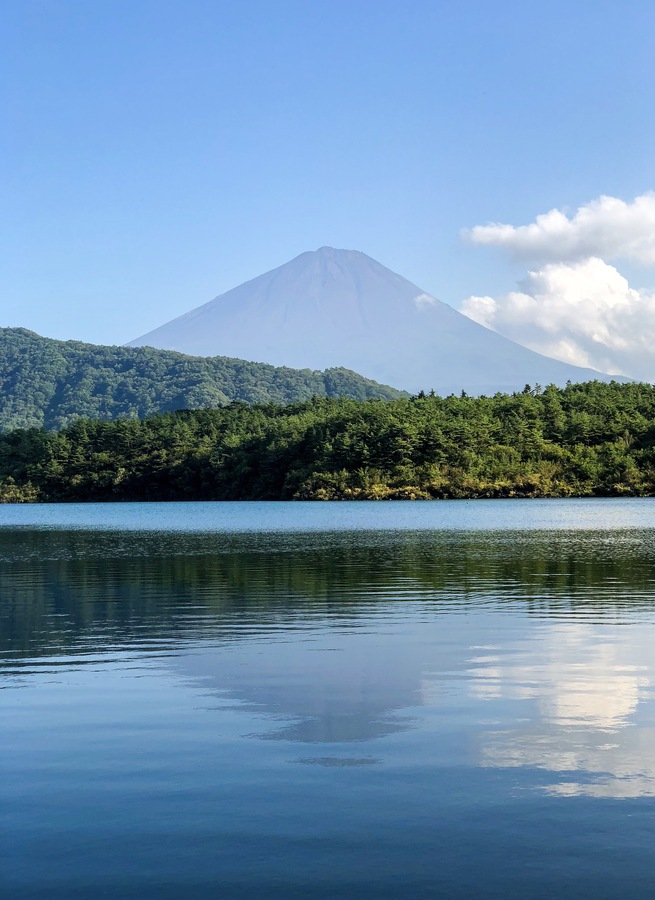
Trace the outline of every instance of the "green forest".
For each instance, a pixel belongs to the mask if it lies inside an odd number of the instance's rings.
[[[236,400],[251,403],[286,403],[307,400],[314,396],[388,399],[403,396],[402,392],[379,384],[341,367],[322,371],[300,370],[222,357],[192,357],[180,353],[145,347],[104,346],[45,338],[23,328],[0,328],[0,430],[23,427],[61,428],[82,417],[106,420],[121,418],[143,418],[158,413],[182,409],[218,408]]]
[[[39,428],[19,429],[0,435],[0,497],[5,501],[205,500],[313,499],[318,500],[603,496],[643,496],[655,494],[655,389],[650,385],[591,382],[558,387],[526,386],[524,392],[483,397],[422,395],[391,400],[313,397],[303,403],[250,405],[236,401],[220,409],[188,410],[112,422],[82,419],[54,433]]]

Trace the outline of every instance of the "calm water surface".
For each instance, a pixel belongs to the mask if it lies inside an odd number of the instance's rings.
[[[0,889],[10,898],[176,898],[651,898],[655,886],[655,500],[342,504],[127,504],[0,507]]]

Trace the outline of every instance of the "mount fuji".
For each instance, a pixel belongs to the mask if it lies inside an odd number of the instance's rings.
[[[479,325],[362,252],[325,247],[304,253],[287,263],[237,287],[130,342],[130,346],[150,346],[200,356],[226,356],[296,368],[324,369],[337,366],[352,369],[376,381],[413,392],[433,390],[441,395],[463,391],[474,394],[520,390],[528,383],[564,385],[568,381],[611,380],[612,376],[561,362],[527,349]]]

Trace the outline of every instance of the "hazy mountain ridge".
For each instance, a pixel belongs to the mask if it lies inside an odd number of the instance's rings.
[[[107,419],[143,417],[157,413],[183,409],[218,408],[235,400],[251,403],[287,403],[305,400],[313,396],[392,399],[401,396],[399,392],[341,368],[324,371],[302,371],[222,357],[197,358],[166,350],[98,345],[46,338],[24,328],[0,328],[0,429],[27,427],[59,428],[80,417]]]
[[[465,391],[475,394],[520,390],[528,383],[564,385],[567,381],[612,380],[616,377],[560,362],[529,350],[480,325],[430,295],[416,285],[361,252],[324,247],[304,254],[235,288],[130,342],[131,346],[153,346],[201,355],[222,354],[299,368],[345,366],[378,381],[412,392],[435,390],[440,396]]]

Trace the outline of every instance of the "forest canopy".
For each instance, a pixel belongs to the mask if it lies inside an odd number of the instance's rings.
[[[110,420],[121,418],[142,418],[158,413],[183,409],[218,408],[236,400],[251,403],[285,403],[302,401],[313,396],[390,399],[402,396],[403,392],[377,383],[346,369],[335,368],[322,371],[300,370],[223,357],[194,357],[175,352],[145,347],[100,346],[74,341],[60,341],[42,337],[25,328],[0,328],[0,430],[37,426],[53,429],[68,425],[80,417]]]
[[[316,397],[302,403],[248,405],[237,401],[216,410],[188,410],[114,422],[81,419],[56,433],[37,428],[15,430],[0,436],[0,496],[6,501],[345,499],[419,499],[499,497],[634,496],[655,494],[655,388],[649,385],[592,382],[560,387],[526,387],[525,392],[484,397],[419,395],[390,401]]]

